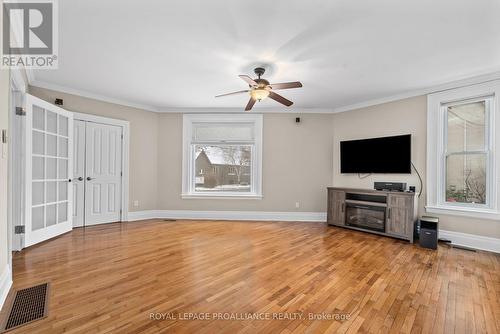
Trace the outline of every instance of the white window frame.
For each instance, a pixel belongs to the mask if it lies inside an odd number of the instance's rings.
[[[222,198],[260,199],[263,197],[262,192],[262,147],[263,117],[259,114],[244,115],[240,114],[183,114],[183,148],[182,171],[182,192],[181,197],[184,199],[196,199],[203,198],[207,199]],[[252,153],[251,178],[251,191],[243,193],[226,191],[214,193],[215,192],[195,192],[195,154],[192,141],[193,124],[203,123],[217,125],[222,123],[253,123],[254,131],[254,140],[251,144],[253,148]],[[246,145],[250,143],[226,142],[221,141],[213,144],[227,143],[228,144]]]
[[[500,174],[499,167],[500,136],[494,135],[500,128],[500,119],[498,112],[500,89],[500,81],[492,81],[486,83],[448,90],[428,95],[427,126],[427,200],[426,211],[432,213],[456,215],[488,219],[500,219],[499,204],[499,182],[497,178]],[[452,105],[475,102],[485,100],[487,104],[485,119],[487,125],[486,144],[485,152],[487,156],[487,199],[486,204],[460,203],[446,202],[446,174],[447,106]]]

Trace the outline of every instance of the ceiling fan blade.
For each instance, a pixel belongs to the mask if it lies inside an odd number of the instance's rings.
[[[293,102],[276,93],[272,91],[270,91],[269,94],[269,98],[270,98],[288,107],[292,105],[293,103]]]
[[[273,89],[283,89],[298,88],[302,87],[302,83],[300,82],[289,82],[285,83],[280,83],[270,84],[270,87]]]
[[[249,84],[251,86],[257,86],[258,84],[251,78],[247,75],[239,75],[239,77]]]
[[[255,99],[251,98],[250,99],[248,103],[245,108],[245,111],[250,111],[254,105],[256,101]]]
[[[242,91],[238,91],[224,94],[214,96],[217,98],[217,97],[221,97],[225,96],[234,95],[238,94],[245,93],[249,92],[249,90],[240,90]]]

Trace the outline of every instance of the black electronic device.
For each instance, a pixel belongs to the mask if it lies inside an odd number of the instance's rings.
[[[384,173],[407,174],[411,174],[411,134],[405,135],[367,139],[344,141],[340,141],[340,153],[341,173]]]
[[[436,217],[423,216],[419,221],[420,225],[419,238],[419,243],[421,247],[432,249],[437,249],[438,241],[439,238],[438,233],[438,229],[439,219]]]
[[[394,182],[374,182],[374,188],[375,190],[384,191],[397,191],[402,192],[406,191],[406,187],[407,185],[406,183]]]

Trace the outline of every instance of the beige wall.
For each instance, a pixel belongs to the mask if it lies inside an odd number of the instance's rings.
[[[333,148],[333,182],[335,186],[372,188],[374,181],[398,181],[407,183],[418,187],[418,179],[415,173],[407,175],[376,174],[360,180],[357,175],[350,175],[340,174],[339,152],[340,148],[340,141],[344,140],[412,133],[412,159],[424,180],[424,190],[419,201],[419,215],[425,214],[424,210],[426,191],[425,185],[426,163],[426,124],[427,100],[425,96],[416,97],[342,113],[334,115],[333,122],[334,143]],[[429,214],[435,216],[439,216],[442,229],[451,231],[481,235],[491,237],[500,238],[500,222],[496,221],[461,217]]]
[[[283,211],[326,212],[326,188],[331,182],[332,158],[332,115],[322,114],[301,114],[302,123],[295,123],[295,117],[300,115],[288,114],[264,114],[263,145],[263,194],[264,198],[260,200],[226,199],[211,200],[207,199],[181,199],[182,177],[182,114],[161,114],[159,124],[159,143],[158,147],[159,167],[159,209],[180,210],[202,210]],[[300,202],[300,209],[295,207],[296,201]]]
[[[156,182],[158,163],[157,147],[158,143],[158,125],[159,115],[155,113],[147,111],[86,98],[35,87],[29,87],[29,93],[49,102],[53,103],[56,97],[64,99],[64,108],[71,111],[91,114],[123,120],[130,121],[130,154],[129,177],[129,211],[151,210],[157,208],[157,182]],[[134,208],[133,204],[134,199],[139,201],[139,206]]]

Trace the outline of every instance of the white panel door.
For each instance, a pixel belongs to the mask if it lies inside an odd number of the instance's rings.
[[[122,127],[86,122],[86,164],[85,191],[85,226],[90,225],[121,221],[121,187],[122,165]]]
[[[73,183],[73,227],[79,227],[84,226],[85,182],[85,166],[86,122],[79,120],[74,120],[74,149],[73,172],[72,185]]]
[[[29,246],[51,238],[72,230],[72,193],[73,189],[69,182],[72,177],[72,150],[73,120],[72,113],[26,93],[26,140],[25,144],[26,154],[25,197],[25,247]]]

